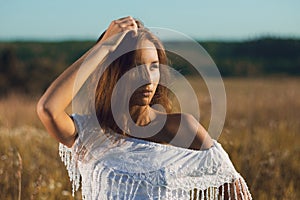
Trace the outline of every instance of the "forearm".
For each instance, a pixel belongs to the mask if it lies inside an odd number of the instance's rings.
[[[70,147],[74,142],[76,136],[75,133],[75,128],[74,124],[71,119],[65,111],[67,107],[71,102],[73,98],[81,87],[98,65],[105,57],[107,55],[108,51],[106,47],[102,47],[101,44],[97,44],[80,58],[65,70],[50,86],[46,91],[39,101],[37,106],[37,110],[39,117],[47,130],[50,134],[60,142]],[[73,88],[76,83],[76,89]]]
[[[60,142],[68,146],[72,146],[75,140],[75,127],[70,118],[65,112],[65,109],[71,101],[73,96],[72,91],[73,86],[75,78],[79,68],[80,67],[88,52],[84,55],[69,67],[53,82],[40,99],[37,105],[37,112],[39,117],[41,121],[45,127],[48,133]]]
[[[108,52],[107,48],[103,47],[99,44],[98,44],[92,48],[81,57],[64,71],[50,86],[43,95],[40,100],[38,104],[54,118],[61,112],[63,112],[70,103],[81,87],[98,65],[104,58]],[[74,86],[76,81],[76,88]]]

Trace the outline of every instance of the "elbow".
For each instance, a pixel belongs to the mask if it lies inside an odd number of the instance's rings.
[[[51,103],[46,100],[43,99],[43,96],[38,102],[36,106],[36,111],[39,118],[49,134],[55,138],[55,139],[69,148],[71,148],[73,145],[75,141],[76,135],[74,134],[70,135],[70,133],[74,130],[66,130],[65,127],[65,122],[61,121],[61,116],[59,112],[58,114],[57,108],[55,111],[54,103]]]
[[[42,97],[37,104],[36,109],[38,117],[39,117],[42,122],[48,119],[53,119],[55,117],[54,114],[54,113],[49,105]]]

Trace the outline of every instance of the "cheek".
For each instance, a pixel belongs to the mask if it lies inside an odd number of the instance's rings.
[[[157,84],[159,83],[160,78],[160,74],[159,70],[157,70],[150,73],[150,74],[152,82],[152,83]]]

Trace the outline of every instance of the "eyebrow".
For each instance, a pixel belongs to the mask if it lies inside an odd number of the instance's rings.
[[[150,65],[154,64],[158,64],[159,62],[159,60],[156,60],[150,63],[152,64]],[[138,65],[142,65],[142,63],[135,63]]]

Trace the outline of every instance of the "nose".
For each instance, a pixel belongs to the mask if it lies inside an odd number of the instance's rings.
[[[141,65],[143,66],[139,66],[139,71],[140,77],[142,80],[147,82],[148,83],[153,83],[153,77],[151,75],[149,70],[146,65]]]

